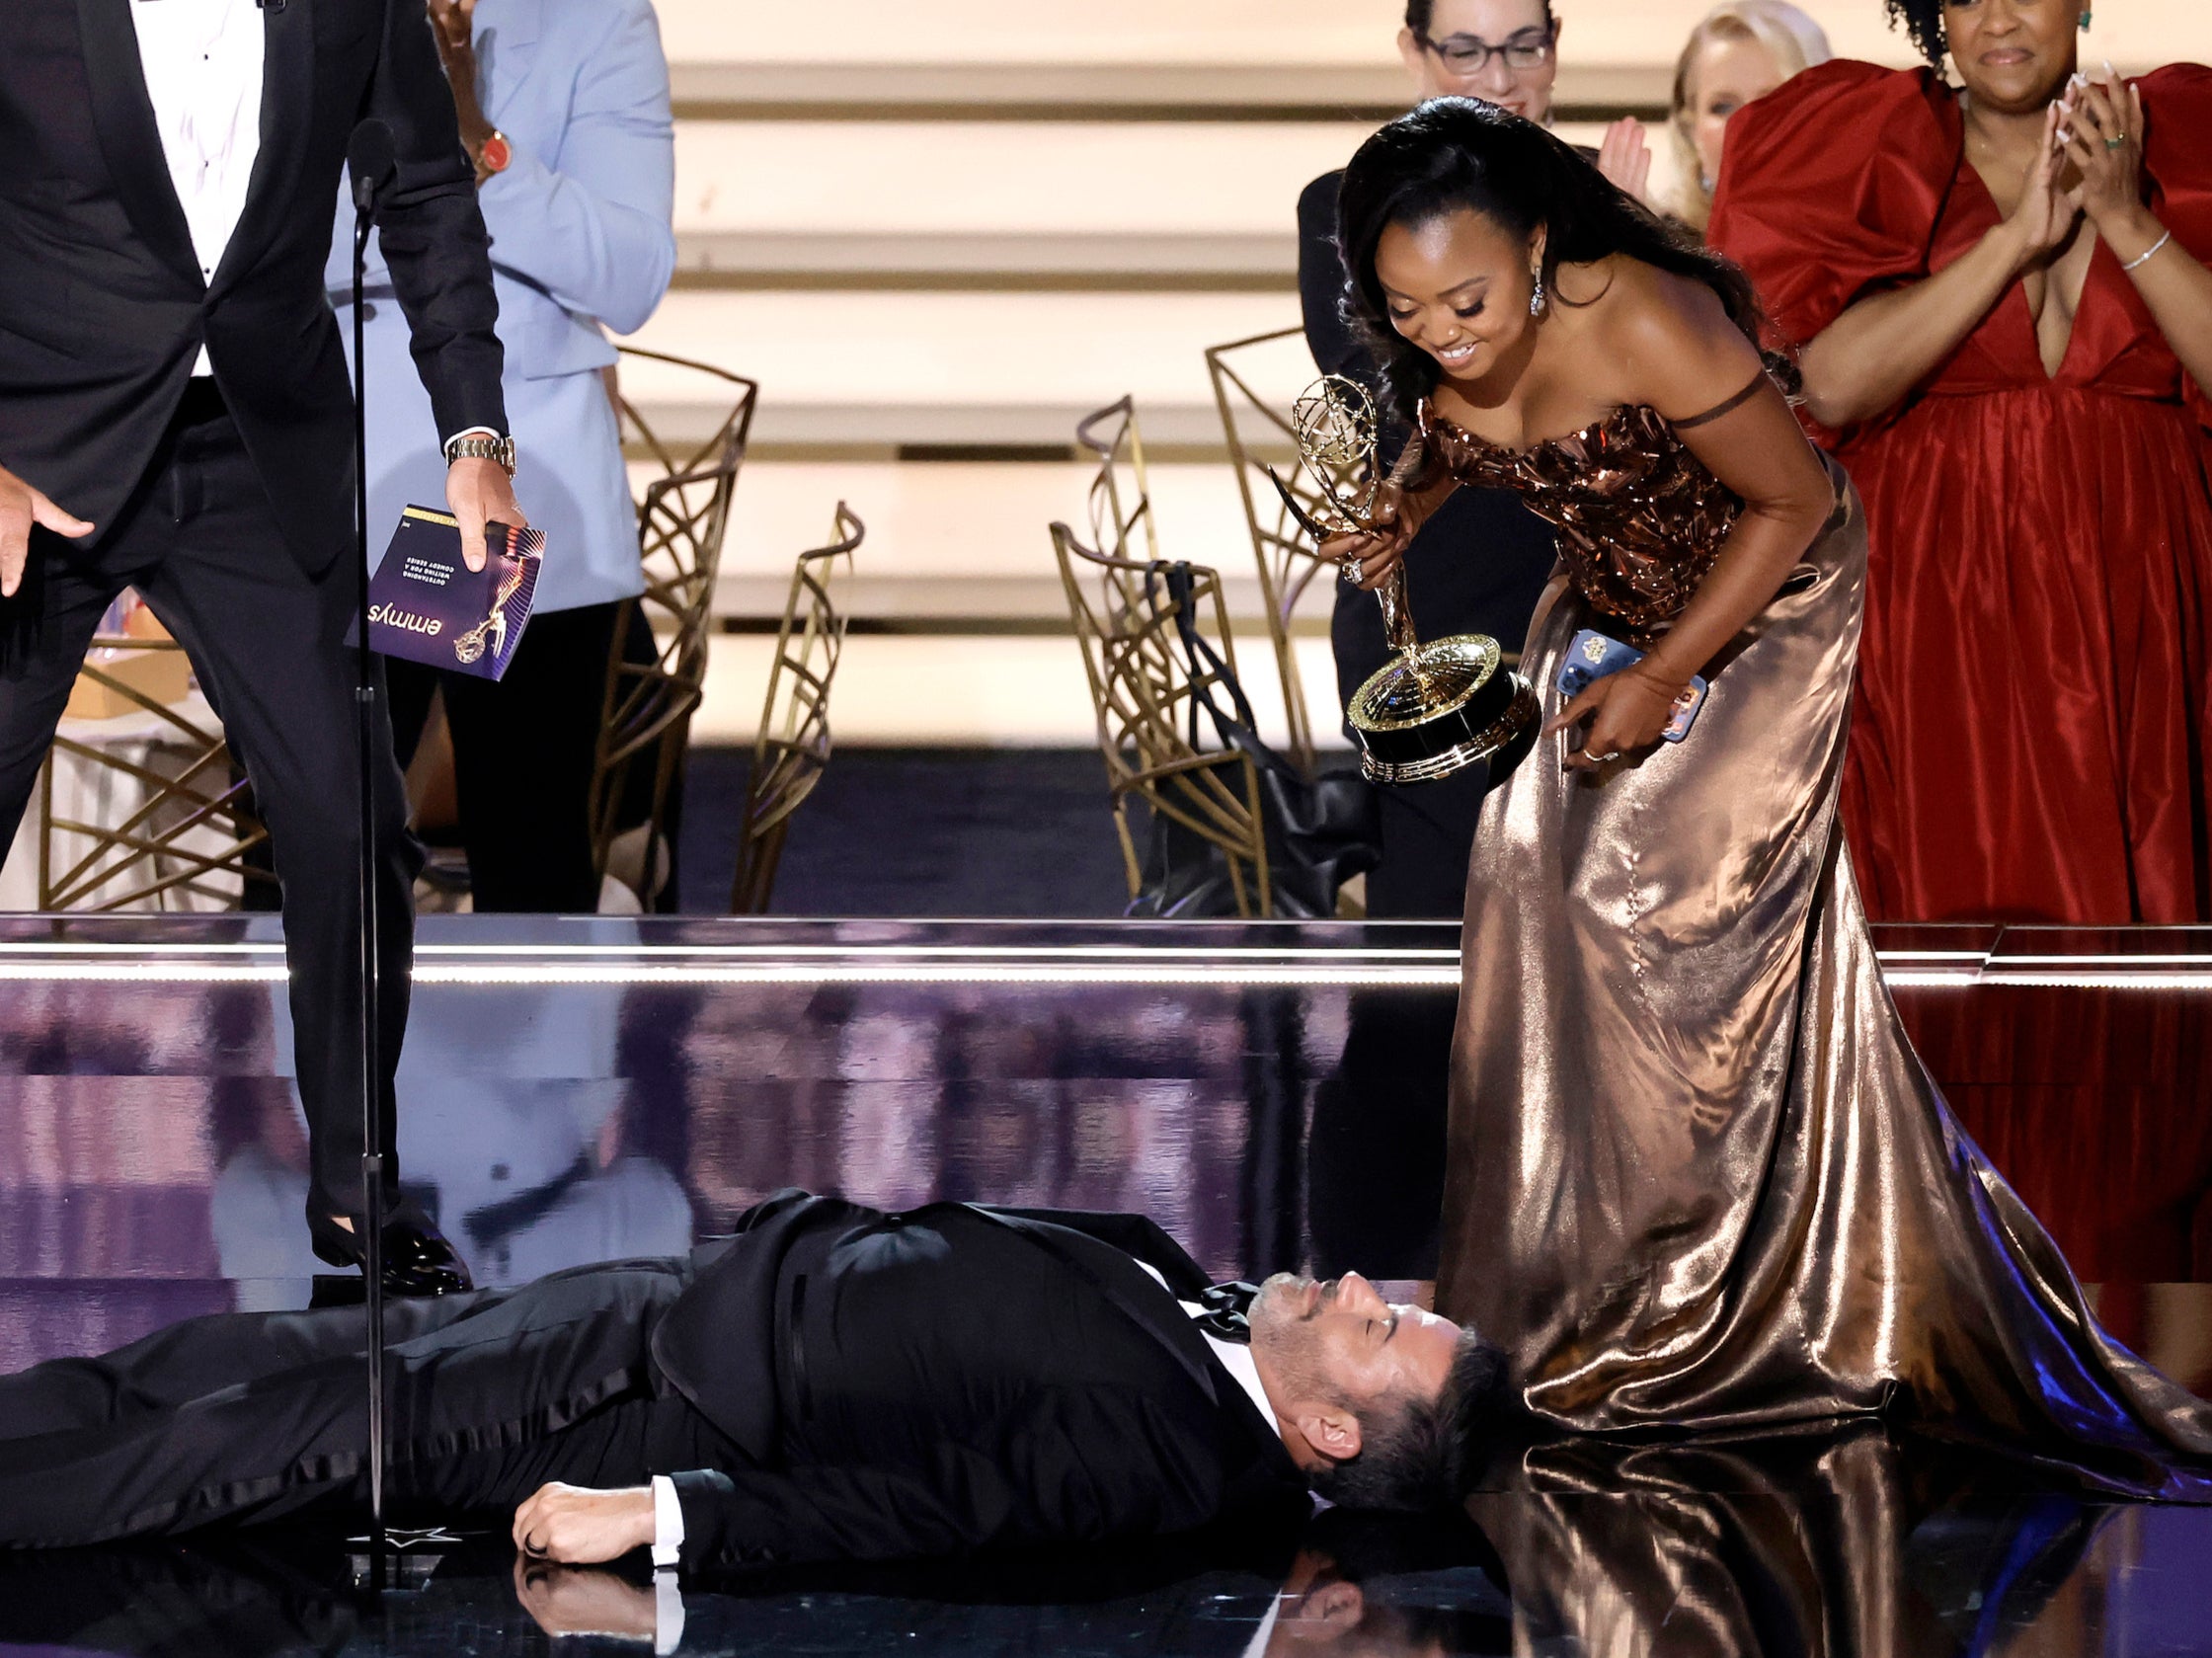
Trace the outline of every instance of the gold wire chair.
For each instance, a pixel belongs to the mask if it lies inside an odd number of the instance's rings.
[[[1225,856],[1239,915],[1267,916],[1272,899],[1256,767],[1242,750],[1198,746],[1197,694],[1218,686],[1224,692],[1235,674],[1233,643],[1219,573],[1191,565],[1193,622],[1216,646],[1222,663],[1195,681],[1178,633],[1179,606],[1166,589],[1144,472],[1142,436],[1131,399],[1126,397],[1080,422],[1076,438],[1100,458],[1088,495],[1088,515],[1096,547],[1085,545],[1066,522],[1052,523],[1051,534],[1091,693],[1116,826],[1133,901],[1142,889],[1145,868],[1130,816],[1133,801],[1206,840]]]
[[[867,533],[863,523],[841,500],[834,510],[830,543],[797,556],[747,783],[730,909],[732,913],[766,913],[792,817],[819,781],[830,757],[830,697],[846,631],[846,620],[833,602],[832,584],[851,573],[852,557]]]
[[[1253,389],[1270,357],[1288,357],[1283,345],[1298,340],[1295,371],[1303,377],[1311,374],[1301,328],[1293,327],[1207,349],[1205,355],[1257,565],[1269,629],[1284,691],[1291,759],[1310,776],[1315,765],[1312,728],[1293,643],[1292,625],[1295,612],[1316,575],[1327,569],[1267,477],[1269,467],[1311,513],[1317,509],[1320,492],[1302,468],[1287,400]]]
[[[610,383],[627,453],[642,452],[662,470],[645,488],[637,509],[646,590],[618,611],[608,666],[589,807],[595,867],[633,889],[645,909],[654,908],[669,872],[667,816],[682,763],[691,716],[701,702],[708,660],[712,602],[737,476],[746,454],[758,392],[756,381],[703,362],[624,347],[621,357],[665,363],[735,389],[735,399],[710,435],[696,445],[666,440]],[[651,632],[652,660],[637,660],[628,649],[632,634]]]
[[[268,830],[250,809],[250,787],[233,763],[221,727],[200,721],[102,666],[101,649],[182,652],[175,640],[100,635],[80,672],[83,678],[159,720],[144,761],[57,733],[41,768],[39,900],[40,910],[120,910],[155,900],[166,909],[173,898],[198,908],[236,908],[249,885],[276,886],[276,875],[247,856],[268,841]],[[55,763],[62,754],[112,774],[118,783],[144,791],[141,803],[118,824],[94,824],[58,814],[55,804]],[[72,858],[58,847],[65,835],[91,844]]]
[[[1092,545],[1111,558],[1143,558],[1156,561],[1160,556],[1141,432],[1131,395],[1080,420],[1075,430],[1076,441],[1095,455],[1099,465],[1089,488],[1087,505]],[[1133,545],[1133,537],[1141,528],[1145,542],[1141,550]]]

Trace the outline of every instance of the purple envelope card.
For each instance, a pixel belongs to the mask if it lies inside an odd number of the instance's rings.
[[[489,527],[486,569],[471,573],[463,560],[457,521],[447,513],[411,505],[407,508],[370,585],[370,646],[380,654],[498,681],[513,658],[528,619],[541,560],[544,535],[534,528],[514,531],[496,523]]]

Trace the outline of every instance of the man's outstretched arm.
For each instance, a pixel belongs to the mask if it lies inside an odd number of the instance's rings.
[[[963,1554],[998,1545],[1092,1541],[1194,1530],[1217,1517],[1224,1478],[1208,1421],[1179,1415],[1147,1395],[1085,1390],[1039,1401],[1027,1420],[1002,1424],[989,1438],[1002,1455],[948,1441],[925,1469],[855,1465],[692,1470],[672,1476],[681,1511],[684,1566],[899,1559]],[[603,1492],[555,1485],[542,1488],[516,1511],[516,1546],[573,1564],[608,1560],[656,1540],[652,1487]]]

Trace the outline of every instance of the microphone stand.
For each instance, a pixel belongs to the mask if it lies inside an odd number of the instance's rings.
[[[356,570],[357,584],[355,651],[359,826],[358,889],[360,996],[359,1003],[363,1135],[362,1183],[364,1236],[362,1258],[367,1340],[368,1451],[372,1558],[385,1547],[383,1481],[385,1461],[385,1309],[382,1277],[385,1150],[382,1142],[378,1025],[379,955],[376,905],[376,817],[373,805],[374,722],[380,717],[369,632],[369,558],[366,469],[364,288],[366,245],[376,214],[376,195],[382,179],[353,179],[356,216],[352,273],[355,456],[356,470]]]

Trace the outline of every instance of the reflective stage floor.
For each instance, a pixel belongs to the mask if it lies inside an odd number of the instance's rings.
[[[1457,937],[1436,925],[938,923],[427,918],[402,1079],[402,1172],[489,1284],[597,1259],[678,1251],[776,1187],[794,1183],[898,1208],[938,1196],[1149,1212],[1222,1276],[1301,1265],[1414,1281],[1431,1273]],[[1951,1455],[1857,1434],[1838,1440],[1694,1447],[1549,1447],[1500,1461],[1462,1528],[1375,1526],[1325,1514],[1305,1538],[1231,1539],[1128,1556],[685,1586],[681,1651],[1325,1652],[2174,1654],[2212,1649],[2212,1514],[2100,1507]],[[117,1345],[191,1312],[303,1305],[314,1266],[299,1223],[305,1183],[277,937],[269,919],[17,919],[0,922],[0,1370]],[[1893,993],[1958,1114],[2066,1246],[2115,1332],[2202,1392],[2212,1372],[2212,940],[2200,931],[1894,930],[1881,939]],[[252,1537],[222,1544],[0,1562],[0,1652],[537,1652],[565,1624],[670,1635],[673,1611],[642,1582],[601,1574],[517,1581],[498,1539],[463,1539],[372,1604],[352,1593],[340,1542]]]

